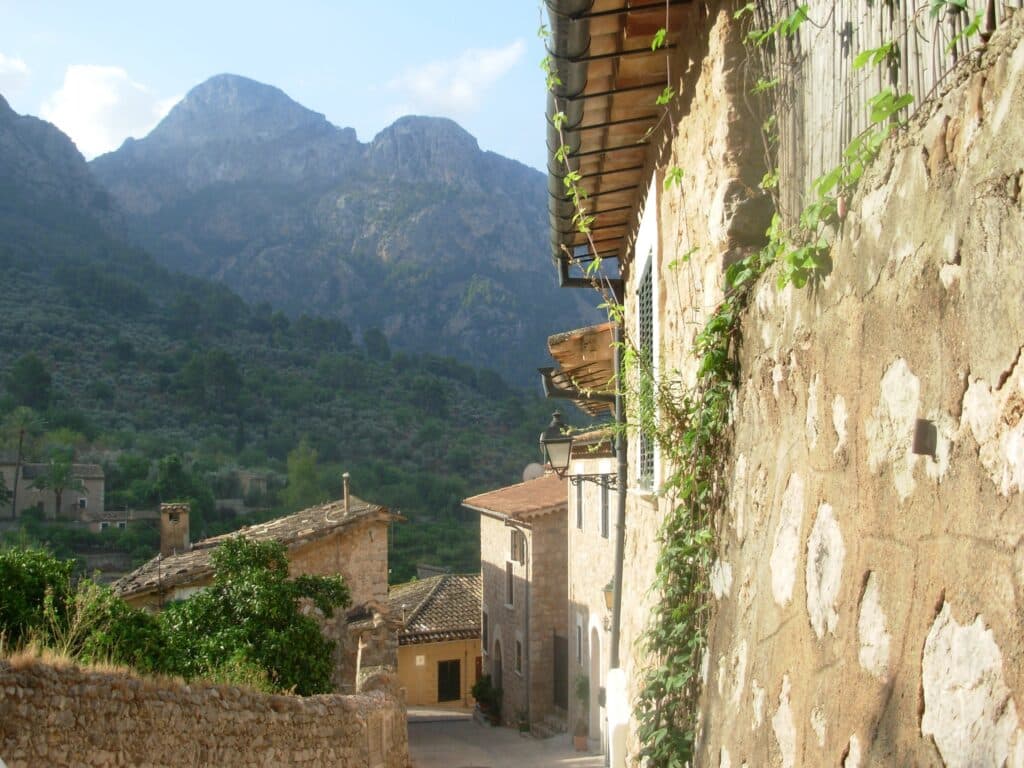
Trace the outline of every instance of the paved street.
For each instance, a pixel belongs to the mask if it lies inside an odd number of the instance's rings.
[[[414,768],[599,768],[604,764],[602,755],[574,752],[570,735],[563,735],[543,740],[520,734],[514,729],[489,727],[475,722],[469,712],[410,708],[408,732],[411,763]]]

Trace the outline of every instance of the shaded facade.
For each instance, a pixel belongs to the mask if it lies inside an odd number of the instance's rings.
[[[483,652],[483,673],[491,675],[494,686],[502,688],[502,720],[508,723],[526,720],[532,727],[546,720],[555,724],[565,722],[568,706],[568,610],[566,482],[551,473],[541,477],[463,500],[463,506],[480,514],[482,596],[481,641]]]

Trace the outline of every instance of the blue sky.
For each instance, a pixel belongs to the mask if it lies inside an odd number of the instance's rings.
[[[441,115],[453,118],[476,136],[482,146],[540,169],[544,167],[544,87],[539,65],[544,45],[535,34],[540,21],[536,4],[523,0],[446,0],[432,3],[409,0],[387,3],[375,0],[322,2],[194,2],[190,0],[168,3],[61,0],[0,0],[0,91],[16,111],[48,118],[69,134],[87,157],[117,148],[126,136],[143,136],[170,107],[192,87],[213,75],[231,71],[279,87],[301,104],[323,114],[336,125],[354,127],[363,142],[403,114]]]

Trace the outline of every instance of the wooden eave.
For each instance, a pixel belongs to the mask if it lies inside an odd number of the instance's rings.
[[[549,352],[558,365],[552,376],[552,380],[559,388],[604,394],[615,394],[614,341],[614,325],[609,322],[549,336],[548,342]],[[613,411],[611,403],[591,399],[584,396],[572,401],[582,410],[595,418]]]
[[[665,111],[655,102],[668,80],[668,60],[678,41],[684,2],[677,0],[659,3],[619,0],[547,0],[552,31],[549,51],[562,85],[556,87],[548,106],[549,194],[552,258],[564,262],[589,242],[586,235],[577,231],[572,223],[573,207],[564,190],[565,166],[554,158],[562,140],[571,148],[570,165],[583,176],[577,186],[587,195],[584,205],[588,213],[597,213],[591,229],[603,258],[625,259],[640,200],[646,191],[648,143]],[[668,29],[664,47],[652,52],[652,37],[662,28]],[[551,123],[554,113],[563,112],[567,117],[561,138]]]

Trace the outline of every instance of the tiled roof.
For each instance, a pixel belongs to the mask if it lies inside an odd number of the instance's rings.
[[[105,475],[101,466],[94,464],[82,464],[76,463],[72,465],[72,471],[73,477],[80,479],[104,479]],[[22,465],[21,471],[23,479],[28,480],[37,478],[44,475],[49,465],[45,463],[27,463]],[[11,466],[15,466],[12,462]]]
[[[402,627],[398,633],[400,645],[476,638],[480,637],[480,617],[482,601],[482,583],[480,574],[461,575],[445,574],[390,587],[388,599],[389,613],[396,618],[401,618]]]
[[[361,520],[373,518],[388,520],[402,519],[384,507],[350,497],[350,512],[345,515],[344,502],[340,500],[312,507],[291,515],[195,542],[189,551],[165,557],[156,557],[113,584],[113,589],[123,597],[199,582],[212,575],[213,570],[211,558],[212,552],[226,539],[239,536],[255,540],[275,540],[292,547],[319,539]]]
[[[465,499],[462,503],[465,507],[479,511],[484,511],[521,519],[565,509],[567,505],[567,481],[558,477],[552,472],[538,478],[502,488]]]

